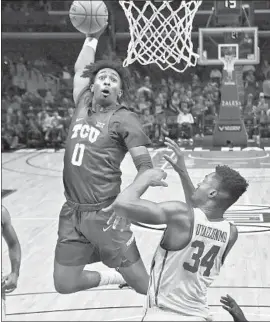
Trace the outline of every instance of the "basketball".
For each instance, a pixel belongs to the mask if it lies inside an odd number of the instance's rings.
[[[91,34],[95,33],[99,31],[107,24],[108,20],[108,11],[106,6],[103,1],[74,1],[70,7],[69,16],[72,24],[76,29],[82,33],[87,34]]]

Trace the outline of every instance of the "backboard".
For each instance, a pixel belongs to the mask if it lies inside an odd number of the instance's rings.
[[[217,28],[199,28],[199,46],[198,51],[199,57],[198,64],[203,65],[223,65],[222,56],[224,56],[226,51],[230,49],[235,57],[235,64],[241,65],[258,64],[260,61],[258,43],[258,27],[224,27],[220,28],[216,27]]]

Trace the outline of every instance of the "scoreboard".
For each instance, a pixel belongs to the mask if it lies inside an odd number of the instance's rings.
[[[216,0],[215,3],[215,10],[216,16],[232,15],[236,15],[241,16],[242,8],[242,1],[240,0]]]

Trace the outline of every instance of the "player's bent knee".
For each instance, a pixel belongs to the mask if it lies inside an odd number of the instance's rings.
[[[54,278],[54,286],[56,291],[61,294],[69,294],[73,293],[77,291],[77,284],[76,282],[79,278],[84,266],[73,267],[63,266],[55,262],[54,269],[53,280]]]
[[[61,294],[69,294],[74,293],[74,288],[69,278],[58,274],[54,273],[54,286],[56,291]]]

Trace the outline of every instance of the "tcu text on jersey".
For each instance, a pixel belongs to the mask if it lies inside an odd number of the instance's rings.
[[[73,126],[71,139],[77,138],[78,136],[83,139],[86,139],[88,136],[88,139],[90,143],[94,143],[97,139],[100,133],[100,131],[94,127],[87,124],[77,124]]]

